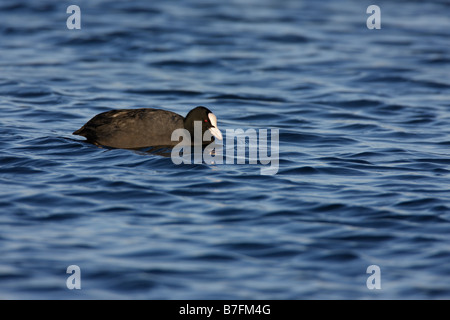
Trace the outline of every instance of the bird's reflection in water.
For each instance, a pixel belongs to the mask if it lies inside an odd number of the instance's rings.
[[[185,155],[185,151],[187,153],[186,155],[192,159],[191,163],[195,163],[193,159],[202,159],[205,160],[205,152],[210,156],[207,158],[216,156],[216,154],[221,154],[220,152],[216,152],[216,143],[211,144],[206,151],[207,146],[202,146],[200,150],[193,146],[191,146],[189,150],[182,149],[176,152],[175,155],[172,155],[173,147],[169,146],[158,146],[142,148],[133,150],[137,153],[145,155],[146,154],[151,154],[160,156],[168,158],[173,156],[183,158]],[[208,164],[214,164],[215,162],[213,161]],[[210,147],[213,146],[213,148]]]

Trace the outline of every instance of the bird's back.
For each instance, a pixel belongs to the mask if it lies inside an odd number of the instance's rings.
[[[140,148],[154,146],[172,146],[177,144],[177,141],[171,141],[172,132],[176,129],[185,127],[183,123],[184,118],[176,113],[164,110],[148,108],[142,108],[140,109],[126,109],[114,110],[101,113],[95,116],[82,127],[73,134],[86,137],[89,142],[116,148]]]

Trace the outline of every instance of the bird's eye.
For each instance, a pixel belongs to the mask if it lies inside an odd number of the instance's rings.
[[[206,118],[204,121],[206,124],[208,122]]]

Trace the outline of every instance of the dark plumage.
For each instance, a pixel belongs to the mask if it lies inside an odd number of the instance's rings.
[[[217,120],[213,113],[207,108],[201,106],[193,109],[187,114],[185,118],[178,114],[170,111],[150,108],[113,110],[101,113],[95,116],[72,134],[86,137],[88,142],[115,148],[129,148],[131,149],[155,146],[175,146],[179,141],[171,141],[172,132],[177,129],[185,129],[189,131],[192,139],[194,139],[194,121],[201,121],[202,125],[202,135],[206,130],[210,130],[215,137],[221,140],[222,136],[217,127]]]

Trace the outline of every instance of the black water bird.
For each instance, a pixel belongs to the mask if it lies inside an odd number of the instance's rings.
[[[222,140],[222,135],[217,125],[217,118],[210,110],[202,106],[193,109],[184,117],[176,113],[166,110],[149,108],[113,110],[101,113],[95,116],[72,134],[86,137],[88,142],[99,145],[115,148],[135,149],[156,146],[176,146],[180,141],[172,141],[172,134],[175,129],[185,129],[189,132],[192,144],[194,141],[194,126],[196,121],[201,124],[202,144],[207,144],[212,141],[202,141],[203,134],[208,130],[217,139]]]

